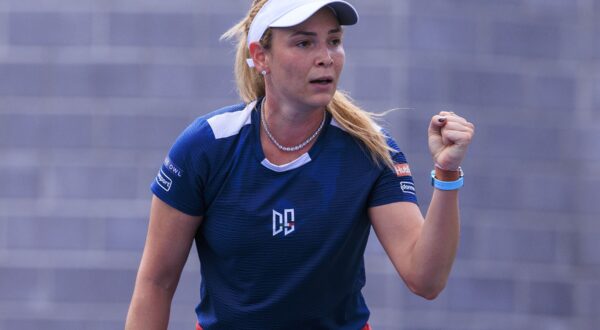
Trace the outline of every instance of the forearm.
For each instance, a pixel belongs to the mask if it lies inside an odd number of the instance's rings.
[[[125,329],[128,330],[166,330],[169,322],[170,308],[174,290],[163,288],[149,280],[144,280],[138,279],[134,292],[128,314]]]
[[[444,288],[453,264],[458,246],[460,230],[460,220],[458,202],[458,190],[442,191],[444,190],[434,189],[432,199],[427,212],[420,236],[415,245],[411,268],[415,271],[414,277],[418,279],[425,288],[426,295],[436,295]]]

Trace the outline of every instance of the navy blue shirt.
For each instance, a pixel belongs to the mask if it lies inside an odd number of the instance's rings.
[[[337,124],[329,115],[323,130],[310,150],[291,163],[279,166],[271,163],[264,156],[260,141],[260,113],[253,102],[224,108],[197,119],[177,139],[152,185],[152,192],[166,203],[187,214],[204,217],[196,238],[201,267],[200,302],[196,309],[199,322],[204,329],[361,329],[366,323],[370,315],[361,292],[365,279],[363,256],[370,229],[367,208],[401,201],[416,202],[415,188],[404,157],[390,137],[387,144],[399,151],[392,156],[397,165],[396,171],[375,164],[362,146]]]

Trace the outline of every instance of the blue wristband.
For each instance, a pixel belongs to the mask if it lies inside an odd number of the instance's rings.
[[[464,172],[463,174],[462,168],[459,167],[460,174],[459,178],[455,181],[442,181],[438,180],[435,176],[435,170],[431,170],[431,182],[432,186],[440,190],[446,190],[444,191],[453,190],[457,190],[463,186],[464,182]]]

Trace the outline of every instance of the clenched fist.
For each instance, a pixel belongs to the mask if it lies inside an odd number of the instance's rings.
[[[473,124],[452,112],[443,111],[431,118],[428,133],[428,140],[429,148],[436,166],[446,170],[457,170],[466,155],[467,149],[473,137],[475,128]]]

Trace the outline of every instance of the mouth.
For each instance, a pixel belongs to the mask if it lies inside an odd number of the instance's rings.
[[[325,85],[330,84],[333,82],[333,78],[329,77],[322,77],[308,81],[312,84]]]

